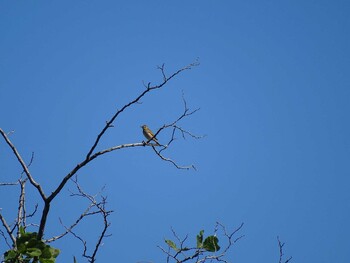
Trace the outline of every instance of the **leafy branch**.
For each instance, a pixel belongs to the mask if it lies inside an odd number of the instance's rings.
[[[172,262],[181,263],[188,261],[199,263],[203,263],[207,261],[218,261],[227,263],[228,262],[225,258],[226,254],[230,247],[243,237],[245,235],[241,235],[237,237],[234,235],[243,228],[243,223],[237,228],[233,231],[229,233],[227,232],[225,227],[221,223],[217,222],[214,230],[214,234],[206,237],[204,237],[204,230],[201,230],[196,237],[196,246],[189,246],[185,245],[185,243],[189,237],[187,235],[181,239],[172,228],[173,237],[175,237],[176,241],[168,239],[164,240],[167,245],[167,249],[159,246],[162,252],[166,254],[166,262],[168,263]],[[219,244],[219,236],[225,244],[222,250]]]

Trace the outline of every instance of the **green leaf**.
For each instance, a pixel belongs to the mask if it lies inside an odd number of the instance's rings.
[[[17,243],[17,249],[18,253],[23,254],[26,252],[27,248],[25,244],[23,243]]]
[[[26,247],[27,245],[26,243],[30,241],[31,240],[37,240],[37,234],[36,232],[30,233],[32,232],[28,232],[26,233],[22,232],[20,237],[16,240],[17,246],[21,244],[25,244]]]
[[[45,249],[42,251],[42,255],[39,257],[39,261],[42,263],[53,263],[55,262],[55,258],[59,255],[60,251],[60,250],[53,248],[47,245],[46,245]]]
[[[176,251],[178,251],[178,248],[177,248],[175,243],[173,241],[169,240],[165,240],[166,244],[170,247],[174,249]]]
[[[41,240],[37,240],[37,238],[36,237],[32,237],[29,241],[25,243],[26,247],[29,248],[36,248],[40,250],[43,250],[44,249],[46,245]]]
[[[42,251],[42,254],[40,258],[43,259],[50,259],[52,258],[52,254],[50,248],[51,247],[47,245]]]
[[[76,257],[74,256],[73,255],[74,263],[77,263]]]
[[[4,253],[4,255],[5,263],[8,259],[11,263],[11,260],[15,259],[17,256],[17,252],[13,250],[10,250]]]
[[[17,250],[10,250],[4,253],[5,263],[27,263],[32,262],[32,259],[36,257],[38,258],[40,263],[55,263],[55,258],[59,255],[60,251],[59,249],[53,248],[46,244],[41,240],[37,240],[37,232],[25,232],[24,228],[20,226],[19,230],[20,236],[16,239],[17,246]]]
[[[26,252],[27,255],[31,257],[37,257],[41,255],[42,253],[40,249],[36,248],[28,248]]]
[[[55,259],[39,259],[39,262],[42,263],[55,263]]]
[[[60,250],[52,247],[50,247],[51,254],[53,258],[55,258],[60,254]]]
[[[203,236],[204,230],[201,230],[197,236],[197,248],[202,248],[203,246]]]
[[[220,250],[220,246],[218,244],[219,239],[215,236],[209,236],[204,240],[203,244],[203,248],[208,251],[213,252],[219,251]]]

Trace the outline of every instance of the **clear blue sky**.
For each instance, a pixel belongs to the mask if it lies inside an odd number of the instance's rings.
[[[181,96],[183,90],[190,108],[202,108],[197,114],[183,123],[184,127],[195,133],[208,135],[202,140],[178,140],[168,155],[183,164],[195,164],[199,171],[181,171],[158,159],[149,147],[118,151],[101,158],[79,173],[82,185],[91,193],[96,193],[105,184],[110,208],[114,210],[110,232],[114,235],[106,240],[98,258],[100,262],[132,262],[165,262],[165,256],[155,247],[166,237],[171,237],[170,226],[181,235],[188,233],[193,237],[201,228],[210,233],[217,219],[232,230],[244,221],[242,232],[245,236],[234,247],[230,256],[233,262],[278,262],[277,234],[286,243],[285,254],[293,257],[293,262],[350,262],[349,242],[350,230],[350,138],[349,114],[350,110],[350,17],[349,1],[120,1],[0,1],[0,127],[7,131],[16,130],[10,137],[26,160],[35,152],[35,158],[31,170],[36,180],[42,184],[47,193],[83,158],[101,128],[114,111],[135,97],[143,88],[142,81],[156,83],[162,79],[155,66],[165,63],[169,73],[199,58],[202,65],[181,75],[164,88],[143,99],[142,103],[126,111],[102,141],[99,149],[125,143],[143,141],[140,125],[144,123],[155,129],[172,120],[182,111]],[[54,203],[46,237],[60,233],[62,229],[58,222],[59,214],[67,225],[83,210],[80,203],[68,197],[71,184]],[[13,181],[21,171],[3,140],[0,144],[0,181]],[[72,255],[77,255],[80,263],[81,246],[75,239],[54,244],[63,250],[57,262],[72,262]],[[14,189],[0,188],[1,212],[10,218],[10,210],[17,206]],[[93,220],[79,228],[80,233],[92,237],[99,222]],[[7,248],[0,242],[1,251]]]

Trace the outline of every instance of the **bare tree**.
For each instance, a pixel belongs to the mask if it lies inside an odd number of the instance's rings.
[[[10,250],[5,252],[3,262],[9,263],[36,262],[54,263],[59,253],[58,249],[51,247],[51,243],[63,238],[70,234],[80,241],[82,245],[82,256],[86,258],[88,262],[95,262],[103,240],[109,236],[108,231],[110,224],[109,217],[113,210],[107,208],[107,197],[103,195],[103,189],[95,195],[87,193],[79,183],[78,172],[93,161],[103,155],[127,148],[140,147],[150,147],[156,156],[161,160],[169,163],[179,169],[195,169],[194,165],[183,165],[167,156],[167,150],[173,146],[177,133],[183,138],[190,137],[196,139],[203,137],[194,134],[180,125],[182,120],[189,117],[199,110],[190,110],[183,94],[183,111],[173,120],[160,126],[156,131],[144,141],[111,146],[101,150],[96,150],[102,137],[106,136],[106,131],[114,126],[119,116],[133,106],[138,105],[141,99],[155,91],[164,88],[166,84],[181,73],[191,69],[199,64],[195,62],[184,67],[169,75],[166,74],[164,64],[158,67],[162,77],[162,81],[154,86],[150,83],[144,84],[144,89],[135,98],[113,113],[103,126],[84,157],[66,174],[61,177],[61,181],[55,186],[53,191],[48,193],[29,170],[34,158],[34,152],[27,164],[13,143],[10,138],[14,135],[14,131],[6,132],[0,128],[0,133],[5,143],[13,153],[19,165],[23,170],[18,179],[11,182],[0,182],[0,187],[14,187],[19,186],[18,203],[15,219],[7,220],[0,209],[0,220],[3,226],[0,230],[0,234]],[[221,223],[217,222],[214,229],[214,233],[204,238],[204,230],[200,231],[196,239],[196,245],[190,246],[186,245],[188,237],[180,238],[173,229],[172,231],[175,242],[169,239],[165,240],[167,248],[159,247],[166,256],[166,262],[182,263],[186,261],[200,263],[217,261],[228,263],[227,252],[244,235],[237,235],[244,223],[229,233]],[[62,233],[43,239],[52,202],[57,196],[61,195],[68,182],[72,182],[76,189],[70,192],[71,196],[86,200],[88,204],[82,212],[76,216],[75,221],[69,224],[64,223],[64,219],[58,218],[62,228]],[[100,232],[94,244],[88,244],[85,237],[76,232],[76,227],[91,216],[99,216],[102,222]],[[28,212],[26,206],[26,188],[28,184],[35,189],[39,196],[38,204],[34,205],[32,211]],[[166,130],[170,130],[166,144],[161,144],[156,141],[155,137]],[[283,262],[283,243],[278,240],[280,254],[279,263],[289,263],[291,257]],[[30,225],[38,229],[37,233],[25,231]],[[33,217],[36,213],[40,213],[38,222],[32,222]],[[225,245],[219,246],[219,238]]]
[[[179,169],[195,169],[195,165],[182,165],[165,155],[167,150],[172,146],[177,132],[184,138],[187,136],[198,139],[200,136],[195,135],[181,126],[181,120],[190,116],[199,110],[189,110],[183,95],[183,112],[174,120],[164,124],[155,132],[154,137],[166,130],[171,129],[167,144],[161,145],[155,144],[151,142],[152,138],[146,141],[116,145],[97,151],[96,149],[99,144],[102,137],[106,135],[106,131],[114,126],[114,124],[120,115],[133,106],[139,104],[141,99],[155,91],[164,88],[166,84],[180,74],[200,64],[196,62],[188,65],[180,69],[169,75],[166,74],[164,64],[158,67],[162,77],[162,81],[158,84],[154,85],[150,83],[144,84],[144,88],[142,92],[115,112],[105,124],[96,137],[86,155],[73,169],[63,176],[60,182],[49,195],[40,183],[36,181],[35,177],[30,171],[30,164],[32,163],[34,154],[27,165],[17,149],[10,139],[14,132],[6,132],[0,128],[0,133],[6,144],[12,151],[23,171],[19,179],[15,182],[1,182],[0,186],[5,187],[19,185],[20,189],[17,213],[14,223],[9,224],[0,211],[0,219],[5,230],[0,232],[3,238],[10,248],[11,255],[7,254],[8,257],[12,257],[21,263],[21,257],[17,255],[19,242],[23,242],[23,237],[33,239],[33,235],[26,235],[25,229],[29,226],[27,219],[37,212],[38,206],[36,206],[33,213],[27,215],[26,208],[26,197],[25,188],[27,182],[36,189],[40,197],[40,201],[42,206],[40,221],[36,226],[39,228],[34,238],[42,243],[39,244],[48,249],[51,248],[48,244],[66,236],[69,232],[83,243],[83,256],[87,258],[89,262],[95,262],[97,254],[103,239],[108,236],[107,231],[110,224],[108,217],[113,211],[106,208],[106,198],[101,193],[94,196],[87,193],[81,187],[78,182],[77,172],[102,155],[127,148],[138,147],[151,147],[154,153],[162,160],[170,163]],[[62,191],[70,180],[75,184],[77,191],[70,194],[73,196],[78,196],[89,201],[87,208],[77,217],[76,221],[68,226],[64,225],[61,218],[60,220],[64,230],[61,234],[50,238],[43,239],[52,202]],[[94,247],[89,254],[87,243],[84,239],[74,232],[74,228],[84,219],[94,215],[100,215],[103,220],[103,227]],[[36,251],[34,252],[25,255],[33,258],[33,263],[41,259],[39,254],[43,251]],[[52,250],[52,263],[58,254],[58,250]]]

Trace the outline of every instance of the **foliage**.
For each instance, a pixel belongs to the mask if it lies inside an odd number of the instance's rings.
[[[16,248],[9,250],[4,253],[4,259],[5,263],[24,263],[35,262],[39,261],[41,263],[55,263],[55,260],[61,251],[46,244],[42,240],[38,240],[38,236],[36,232],[25,232],[24,228],[20,227],[19,231],[19,235],[16,240]]]
[[[204,230],[201,230],[197,236],[197,246],[196,248],[200,250],[201,249],[210,252],[215,252],[220,250],[220,246],[218,244],[219,240],[216,236],[212,235],[213,236],[208,236],[203,243],[203,238]],[[174,241],[170,240],[165,240],[165,242],[166,244],[177,252],[186,251],[190,250],[189,248],[185,247],[180,249],[178,248],[177,247]]]
[[[180,238],[173,229],[172,231],[176,241],[165,239],[165,243],[166,243],[168,247],[167,249],[160,247],[159,248],[167,255],[166,262],[170,262],[173,261],[177,263],[190,262],[203,263],[208,261],[213,262],[213,261],[224,262],[228,263],[227,256],[227,251],[239,240],[244,236],[236,236],[239,230],[243,227],[243,223],[232,232],[228,232],[224,226],[221,223],[217,222],[214,230],[214,234],[204,237],[204,230],[199,231],[199,233],[196,237],[196,246],[190,246],[186,245],[188,236],[186,234],[185,238]],[[223,249],[219,245],[219,237],[223,244]]]
[[[217,237],[213,235],[212,236],[208,236],[203,243],[203,238],[204,230],[201,230],[199,234],[198,236],[197,234],[197,248],[202,248],[210,252],[215,252],[220,250],[220,246],[218,245],[218,241],[219,241]]]

